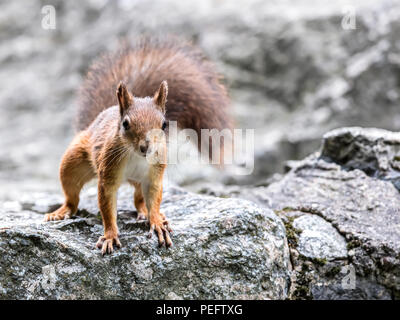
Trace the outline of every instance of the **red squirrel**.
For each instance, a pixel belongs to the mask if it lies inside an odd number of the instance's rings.
[[[148,219],[150,224],[149,238],[154,231],[158,237],[159,246],[171,247],[172,243],[170,235],[171,229],[165,215],[160,212],[163,176],[166,166],[166,142],[162,139],[157,141],[157,136],[149,138],[148,133],[155,129],[168,131],[168,121],[177,121],[178,127],[194,129],[200,138],[200,129],[231,129],[232,122],[228,109],[229,101],[226,89],[212,63],[208,61],[200,50],[189,43],[170,38],[165,40],[146,38],[131,44],[125,43],[116,52],[104,55],[93,63],[79,92],[79,104],[76,121],[77,133],[62,157],[60,168],[60,178],[66,202],[58,209],[45,215],[45,221],[63,220],[75,215],[78,209],[80,191],[87,182],[94,178],[98,177],[98,203],[103,222],[104,232],[96,244],[103,254],[112,253],[115,246],[121,247],[117,224],[117,190],[123,182],[128,182],[135,187],[134,196],[134,204],[138,213],[138,219]],[[156,143],[162,146],[156,162],[148,163],[146,156]]]

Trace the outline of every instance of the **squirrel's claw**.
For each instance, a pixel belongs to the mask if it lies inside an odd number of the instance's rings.
[[[161,218],[162,216],[163,224],[169,233],[172,234],[172,229],[170,227],[169,222],[166,217],[165,214],[160,212]]]
[[[139,221],[143,220],[147,220],[147,218],[146,214],[142,212],[138,212],[137,218],[135,218]]]
[[[111,254],[114,250],[113,246],[115,243],[116,247],[121,248],[121,244],[118,238],[119,237],[113,237],[109,239],[108,239],[104,236],[100,236],[96,244],[96,248],[101,249],[101,252],[103,256],[106,254]]]
[[[162,223],[158,224],[152,224],[150,228],[150,231],[148,235],[148,239],[152,237],[153,232],[155,232],[158,238],[158,243],[159,247],[166,246],[164,247],[168,248],[172,246],[172,242],[170,236],[170,232],[172,232],[171,228],[169,226],[168,221],[164,220]]]
[[[167,231],[168,231],[171,235],[173,232],[170,226],[168,221],[166,219],[163,223]]]
[[[51,221],[55,221],[67,219],[71,217],[71,212],[69,208],[65,206],[63,206],[61,207],[55,211],[54,212],[45,214],[44,221],[46,222]]]
[[[95,246],[95,248],[101,249],[104,241],[105,241],[105,236],[100,236]]]

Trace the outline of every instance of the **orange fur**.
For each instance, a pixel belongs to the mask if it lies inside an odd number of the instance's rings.
[[[159,136],[148,136],[153,129],[164,130],[166,120],[177,120],[180,127],[195,129],[199,134],[201,129],[230,129],[232,121],[227,112],[228,101],[225,88],[219,81],[219,77],[210,63],[206,61],[200,51],[188,44],[170,40],[163,42],[146,40],[133,47],[125,46],[114,55],[105,56],[93,65],[81,90],[81,102],[77,124],[80,131],[65,152],[60,165],[60,178],[65,197],[65,203],[57,210],[44,216],[46,221],[65,219],[77,213],[79,201],[79,194],[84,184],[94,177],[98,177],[98,203],[104,225],[104,235],[100,237],[96,245],[104,254],[113,252],[114,246],[121,247],[118,237],[117,214],[117,190],[125,180],[135,185],[134,202],[139,218],[148,218],[150,225],[150,237],[154,231],[158,237],[159,245],[171,246],[170,227],[165,215],[160,212],[163,176],[166,166],[167,149],[165,139],[159,140]],[[159,161],[149,163],[144,160],[149,150],[155,149]],[[126,80],[132,86],[130,91],[121,81]],[[116,96],[110,93],[116,88]]]
[[[156,136],[149,140],[146,135],[149,130],[161,127],[165,116],[159,111],[164,109],[164,105],[158,106],[159,100],[165,103],[166,97],[159,97],[168,93],[162,85],[155,95],[155,99],[145,98],[119,99],[120,108],[111,108],[99,115],[94,123],[75,137],[63,156],[60,168],[60,177],[66,200],[62,207],[52,213],[46,214],[45,221],[66,219],[76,213],[79,201],[79,194],[84,184],[96,176],[98,177],[98,204],[102,217],[104,229],[104,235],[99,238],[96,246],[102,249],[102,253],[112,253],[115,245],[120,248],[121,244],[118,238],[116,194],[124,178],[124,173],[132,153],[144,158],[145,154],[140,153],[141,140],[147,139],[150,147],[158,141]],[[147,164],[149,174],[135,181],[134,177],[127,180],[135,185],[135,205],[139,213],[148,218],[150,225],[150,233],[157,232],[160,247],[164,244],[167,248],[172,245],[169,233],[171,230],[164,214],[159,212],[162,196],[162,185],[166,156],[166,145],[164,139],[162,144],[158,148],[158,162]],[[118,87],[117,96],[121,93],[127,98],[129,93],[123,84]],[[130,120],[130,125],[128,129],[122,127],[121,123],[127,116]]]
[[[148,214],[147,209],[142,191],[141,186],[141,184],[136,182],[132,182],[135,188],[134,197],[134,204],[138,214],[138,220],[144,220],[148,218]]]

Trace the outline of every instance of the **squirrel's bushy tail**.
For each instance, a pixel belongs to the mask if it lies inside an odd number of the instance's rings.
[[[163,80],[167,80],[169,89],[166,108],[167,112],[167,119],[177,121],[179,128],[190,128],[195,130],[200,138],[200,129],[216,129],[220,130],[232,128],[232,121],[228,109],[229,101],[226,90],[212,63],[205,59],[201,51],[187,42],[183,42],[171,37],[165,40],[144,38],[134,44],[124,43],[117,52],[103,56],[92,64],[85,81],[80,90],[80,99],[76,124],[78,130],[85,130],[99,113],[109,107],[117,104],[115,92],[119,82],[123,81],[135,96],[139,97],[152,96]]]

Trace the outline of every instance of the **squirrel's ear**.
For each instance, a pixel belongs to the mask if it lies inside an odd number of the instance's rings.
[[[165,111],[166,100],[167,102],[168,89],[168,85],[166,80],[162,81],[159,88],[155,94],[154,97],[154,102],[157,107],[165,114],[166,110]]]
[[[133,98],[131,94],[128,91],[124,83],[121,81],[118,85],[116,92],[119,104],[121,117],[124,114],[133,103]]]

